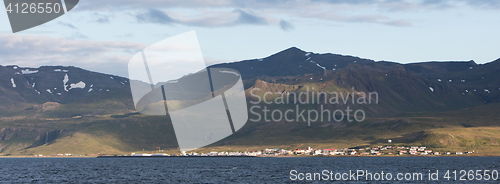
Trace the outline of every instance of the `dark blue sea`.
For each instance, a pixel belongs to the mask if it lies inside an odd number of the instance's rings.
[[[327,182],[348,183],[445,183],[500,183],[500,157],[323,157],[279,158],[232,158],[216,157],[214,158],[4,158],[0,159],[0,182],[5,183],[141,183],[288,183],[303,182],[322,183]]]

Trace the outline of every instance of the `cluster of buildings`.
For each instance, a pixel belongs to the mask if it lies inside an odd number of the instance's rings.
[[[316,149],[308,148],[304,150],[298,149],[287,152],[288,151],[281,151],[281,153],[297,155],[329,156],[330,155],[353,155],[351,156],[360,155],[392,155],[396,154],[401,155],[442,155],[441,153],[430,150],[425,147],[415,147],[417,146],[410,147],[400,146],[396,147],[388,145],[389,146],[381,146],[371,147],[352,149],[347,148],[341,149]],[[454,154],[457,155],[470,154],[474,152],[461,152],[459,151],[454,153],[448,152],[443,153],[443,155],[450,155]]]
[[[182,154],[178,155],[169,155],[164,153],[150,154],[140,154],[132,153],[131,156],[200,156],[297,156],[301,155],[316,156],[357,156],[380,155],[459,155],[470,154],[474,152],[447,152],[441,153],[430,150],[425,147],[418,147],[414,146],[410,147],[400,146],[397,147],[388,145],[389,146],[381,146],[361,148],[327,149],[314,149],[310,147],[306,149],[297,149],[293,150],[279,149],[266,149],[258,151],[232,152],[219,152],[201,153],[191,152],[187,153],[183,152]]]

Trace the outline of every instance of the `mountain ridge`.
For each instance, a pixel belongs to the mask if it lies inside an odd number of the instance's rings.
[[[498,117],[487,109],[498,109],[500,98],[500,59],[484,64],[478,64],[473,61],[445,62],[424,62],[404,64],[386,61],[379,61],[335,54],[317,54],[292,47],[265,58],[218,64],[209,67],[233,68],[241,73],[247,94],[247,101],[252,98],[248,91],[254,88],[260,88],[265,92],[300,92],[308,88],[315,91],[360,92],[379,92],[381,103],[373,105],[357,105],[353,107],[366,110],[368,121],[359,123],[337,122],[317,122],[308,127],[306,123],[300,122],[283,123],[249,122],[237,133],[208,147],[226,146],[257,145],[262,143],[248,141],[253,139],[264,142],[268,145],[284,145],[294,141],[298,143],[314,143],[327,141],[329,145],[370,144],[388,138],[403,141],[400,143],[412,143],[418,140],[400,138],[433,128],[465,126],[498,126]],[[54,66],[44,66],[33,68],[12,65],[0,67],[0,130],[0,154],[32,154],[39,153],[50,154],[50,150],[65,151],[66,147],[77,150],[82,153],[125,152],[144,149],[148,150],[158,146],[175,149],[177,145],[171,122],[167,117],[145,116],[139,114],[135,111],[127,78],[95,72],[76,67]],[[78,149],[75,145],[84,144],[84,139],[100,148],[92,150]],[[489,115],[481,119],[473,114],[467,115],[463,108]],[[330,108],[345,108],[345,104],[326,106]],[[374,130],[387,133],[387,136],[373,133]],[[92,145],[85,144],[83,148],[90,149]],[[356,141],[344,144],[349,138]],[[290,108],[287,106],[275,106],[274,108]],[[461,115],[462,119],[457,119],[453,117]],[[477,119],[466,119],[472,117]]]

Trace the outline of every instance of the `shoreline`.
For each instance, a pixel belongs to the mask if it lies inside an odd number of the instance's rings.
[[[69,158],[67,159],[76,158],[310,158],[314,157],[321,158],[334,158],[338,157],[345,158],[354,157],[352,158],[361,157],[423,157],[421,158],[428,157],[500,157],[500,155],[434,155],[430,156],[418,155],[364,155],[348,156],[344,155],[334,156],[314,156],[310,155],[298,156],[129,156],[125,155],[121,156],[107,155],[101,155],[99,156],[46,156],[42,157],[28,156],[0,156],[0,159],[5,158],[41,158],[39,159],[48,158]]]

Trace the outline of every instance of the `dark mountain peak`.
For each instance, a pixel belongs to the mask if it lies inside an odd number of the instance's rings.
[[[267,58],[284,59],[289,59],[298,57],[302,58],[305,57],[305,56],[307,52],[300,49],[296,47],[291,47],[289,48],[284,50],[270,56]]]
[[[280,52],[300,52],[304,53],[307,51],[304,51],[296,47],[291,47],[287,49],[286,49]]]

